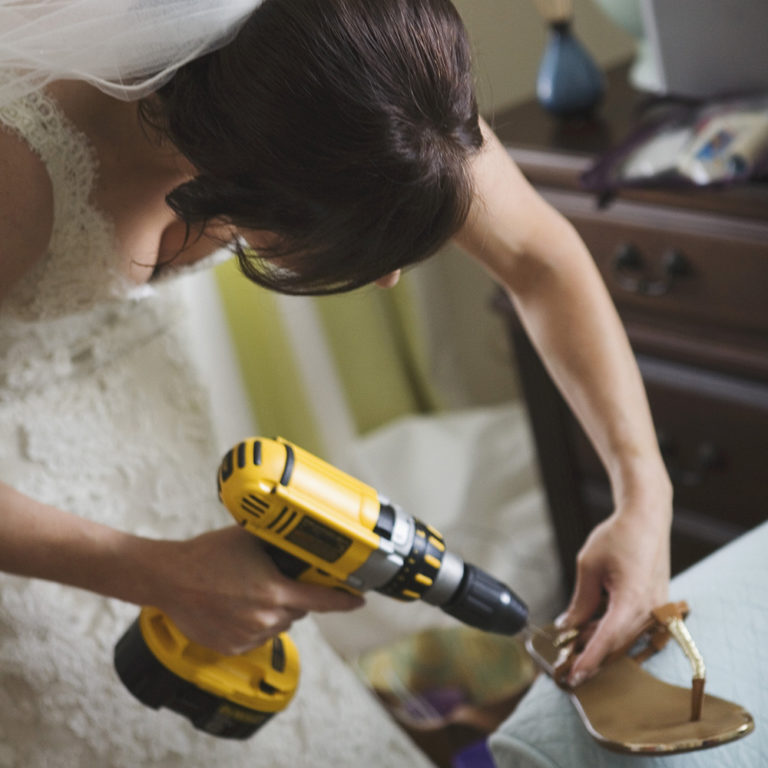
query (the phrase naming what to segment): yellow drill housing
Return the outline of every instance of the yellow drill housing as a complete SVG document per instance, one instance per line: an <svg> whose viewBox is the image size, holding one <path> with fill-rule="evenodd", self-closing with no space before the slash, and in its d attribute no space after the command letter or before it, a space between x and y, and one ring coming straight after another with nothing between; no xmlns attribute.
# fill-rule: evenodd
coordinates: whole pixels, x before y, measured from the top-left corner
<svg viewBox="0 0 768 768"><path fill-rule="evenodd" d="M240 525L270 544L312 566L298 575L299 580L352 589L345 583L349 574L358 570L379 547L380 537L374 530L379 519L380 503L377 492L369 486L284 439L248 438L226 454L219 469L218 482L220 499Z"/></svg>
<svg viewBox="0 0 768 768"><path fill-rule="evenodd" d="M217 472L218 497L240 526L259 537L278 568L292 578L359 593L372 589L401 601L425 600L471 626L511 635L521 630L528 619L525 604L503 584L448 550L439 532L380 497L373 488L284 439L246 438L225 454ZM290 638L284 633L246 654L227 657L189 641L163 612L145 607L115 647L115 667L126 686L142 703L155 708L165 706L187 717L198 729L226 738L249 738L270 716L286 707L298 685L299 656Z"/></svg>

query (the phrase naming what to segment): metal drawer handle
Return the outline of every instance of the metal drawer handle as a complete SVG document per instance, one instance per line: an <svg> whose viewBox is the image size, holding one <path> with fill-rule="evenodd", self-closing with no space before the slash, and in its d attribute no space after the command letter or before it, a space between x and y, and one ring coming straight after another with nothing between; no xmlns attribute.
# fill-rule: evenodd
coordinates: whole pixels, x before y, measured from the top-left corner
<svg viewBox="0 0 768 768"><path fill-rule="evenodd" d="M694 487L701 486L710 472L723 466L724 462L724 452L713 442L707 441L700 443L696 448L693 466L686 467L681 464L677 456L677 447L674 441L663 432L658 432L658 438L659 446L672 482L675 487Z"/></svg>
<svg viewBox="0 0 768 768"><path fill-rule="evenodd" d="M640 251L633 243L626 243L619 246L613 258L613 270L617 284L625 291L638 295L655 297L667 294L678 279L691 274L692 270L690 265L683 253L676 249L671 249L665 253L662 259L663 277L653 280L642 274L645 265Z"/></svg>

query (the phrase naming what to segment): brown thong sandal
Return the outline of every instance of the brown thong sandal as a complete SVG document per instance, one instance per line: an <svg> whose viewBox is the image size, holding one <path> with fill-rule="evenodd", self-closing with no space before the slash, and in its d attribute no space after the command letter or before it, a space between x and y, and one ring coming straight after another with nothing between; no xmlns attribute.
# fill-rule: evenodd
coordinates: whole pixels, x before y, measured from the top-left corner
<svg viewBox="0 0 768 768"><path fill-rule="evenodd" d="M589 734L601 745L613 751L638 755L674 754L717 746L749 734L755 728L752 716L740 706L704 693L705 670L704 663L683 621L689 609L685 603L671 603L654 610L635 641L608 657L594 676L576 688L571 688L565 680L577 655L583 650L597 623L593 622L581 629L561 631L552 626L530 636L526 643L529 652L540 667L569 695ZM692 688L686 689L663 682L642 668L640 663L665 646L671 636L675 639L691 662L693 673Z"/></svg>

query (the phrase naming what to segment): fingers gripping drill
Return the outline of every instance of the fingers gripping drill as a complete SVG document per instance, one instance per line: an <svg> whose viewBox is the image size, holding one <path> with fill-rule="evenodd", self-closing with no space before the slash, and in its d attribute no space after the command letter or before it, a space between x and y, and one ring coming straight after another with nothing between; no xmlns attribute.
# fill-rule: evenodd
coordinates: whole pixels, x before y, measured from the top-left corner
<svg viewBox="0 0 768 768"><path fill-rule="evenodd" d="M242 527L260 538L281 571L296 579L361 593L372 589L401 601L425 600L467 624L483 630L511 635L525 628L528 608L508 587L447 549L440 533L378 495L374 489L284 439L249 438L227 452L218 470L219 499ZM247 738L276 713L287 706L297 686L299 674L299 652L285 632L260 647L239 656L225 656L189 641L159 609L145 608L115 647L115 666L123 682L140 701L154 708L164 706L187 717L197 728L220 737Z"/></svg>

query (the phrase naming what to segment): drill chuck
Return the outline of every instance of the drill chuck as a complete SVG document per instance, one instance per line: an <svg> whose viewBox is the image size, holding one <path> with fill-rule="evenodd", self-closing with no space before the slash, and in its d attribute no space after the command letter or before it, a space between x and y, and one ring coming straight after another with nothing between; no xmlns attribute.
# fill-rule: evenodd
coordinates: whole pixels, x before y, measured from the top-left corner
<svg viewBox="0 0 768 768"><path fill-rule="evenodd" d="M364 570L370 575L374 566L383 573L388 569L394 569L394 575L382 585L368 584L380 592L400 600L420 599L438 607L464 623L489 632L512 635L526 627L528 613L526 605L504 584L447 549L440 533L432 527L409 515L385 499L381 499L381 509L377 530L381 537L378 551L372 553L365 566L355 575L359 578ZM381 518L386 518L388 522L384 525ZM396 535L399 527L403 535Z"/></svg>
<svg viewBox="0 0 768 768"><path fill-rule="evenodd" d="M516 634L527 625L528 611L526 605L504 584L472 564L465 564L463 577L456 591L447 603L440 606L444 612L467 624L485 631L508 635Z"/></svg>
<svg viewBox="0 0 768 768"><path fill-rule="evenodd" d="M441 566L434 584L423 596L424 601L436 606L466 624L482 630L500 634L513 635L522 630L527 624L528 610L523 601L504 584L476 566L465 562L452 552L447 551L443 554Z"/></svg>

